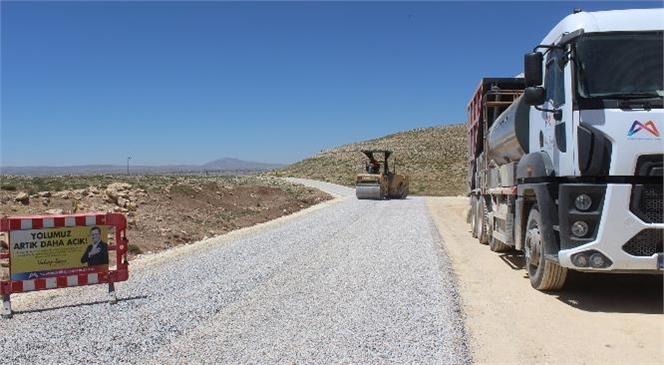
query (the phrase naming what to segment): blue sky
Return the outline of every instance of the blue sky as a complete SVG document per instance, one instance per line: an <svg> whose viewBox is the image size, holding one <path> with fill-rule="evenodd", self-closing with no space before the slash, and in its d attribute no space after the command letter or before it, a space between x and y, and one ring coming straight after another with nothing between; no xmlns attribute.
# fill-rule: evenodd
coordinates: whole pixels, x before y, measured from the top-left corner
<svg viewBox="0 0 664 365"><path fill-rule="evenodd" d="M202 164L225 156L272 163L293 163L328 148L414 128L461 123L466 120L466 105L481 77L510 77L522 72L523 54L533 48L559 20L579 6L585 11L661 7L663 2L570 2L476 2L128 2L1 2L0 84L1 88L0 165L8 166L124 164L129 155L135 165Z"/></svg>

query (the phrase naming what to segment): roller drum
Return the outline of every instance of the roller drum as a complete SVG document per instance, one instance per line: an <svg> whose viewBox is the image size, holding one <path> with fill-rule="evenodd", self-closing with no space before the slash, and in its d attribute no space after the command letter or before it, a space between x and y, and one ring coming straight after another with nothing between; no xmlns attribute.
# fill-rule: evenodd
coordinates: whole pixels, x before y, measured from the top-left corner
<svg viewBox="0 0 664 365"><path fill-rule="evenodd" d="M382 199L382 197L380 185L376 184L357 184L356 187L356 197L359 199Z"/></svg>

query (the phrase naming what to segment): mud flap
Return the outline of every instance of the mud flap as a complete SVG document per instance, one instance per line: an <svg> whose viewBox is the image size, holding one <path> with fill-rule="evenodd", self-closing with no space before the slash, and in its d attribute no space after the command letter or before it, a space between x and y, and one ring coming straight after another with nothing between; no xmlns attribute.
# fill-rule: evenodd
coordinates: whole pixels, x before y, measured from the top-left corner
<svg viewBox="0 0 664 365"><path fill-rule="evenodd" d="M550 192L551 184L547 183L534 183L532 184L523 184L519 186L519 195L522 195L521 191L529 189L535 192L536 199L540 214L542 225L540 228L544 251L544 255L553 255L557 257L560 246L553 227L558 225L558 209ZM524 212L524 216L528 214L528 212Z"/></svg>

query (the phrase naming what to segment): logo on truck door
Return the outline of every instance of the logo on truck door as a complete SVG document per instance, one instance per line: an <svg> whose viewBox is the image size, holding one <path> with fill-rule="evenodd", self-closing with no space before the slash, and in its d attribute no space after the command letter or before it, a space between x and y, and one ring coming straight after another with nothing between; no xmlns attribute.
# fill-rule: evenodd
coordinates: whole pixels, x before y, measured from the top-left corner
<svg viewBox="0 0 664 365"><path fill-rule="evenodd" d="M660 133L652 120L642 123L635 120L627 134L628 137L632 137L636 134L643 130L644 130L656 137L660 137Z"/></svg>

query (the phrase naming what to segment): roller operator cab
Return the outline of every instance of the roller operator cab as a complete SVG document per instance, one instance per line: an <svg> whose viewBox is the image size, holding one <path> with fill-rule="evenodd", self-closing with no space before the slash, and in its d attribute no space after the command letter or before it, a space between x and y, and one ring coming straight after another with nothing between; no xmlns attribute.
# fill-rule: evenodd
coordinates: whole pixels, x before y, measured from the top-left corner
<svg viewBox="0 0 664 365"><path fill-rule="evenodd" d="M663 244L664 232L662 195L663 191L664 73L663 54L664 8L594 12L575 11L555 26L539 45L524 56L524 78L484 78L468 106L469 166L468 181L473 235L496 251L523 250L531 284L538 290L555 290L563 287L569 269L588 272L649 273L661 274L664 263Z"/></svg>
<svg viewBox="0 0 664 365"><path fill-rule="evenodd" d="M360 173L356 175L356 197L359 199L383 199L390 198L405 199L409 193L409 184L410 180L408 175L401 174L397 174L395 168L395 164L388 163L389 159L394 153L390 150L361 150L368 160L365 163L364 172Z"/></svg>

